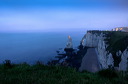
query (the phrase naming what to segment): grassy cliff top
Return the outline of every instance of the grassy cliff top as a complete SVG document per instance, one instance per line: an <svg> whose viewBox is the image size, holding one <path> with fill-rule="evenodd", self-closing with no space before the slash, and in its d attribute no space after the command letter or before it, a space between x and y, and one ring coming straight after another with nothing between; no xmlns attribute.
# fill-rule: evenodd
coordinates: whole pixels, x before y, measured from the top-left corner
<svg viewBox="0 0 128 84"><path fill-rule="evenodd" d="M99 35L102 33L105 34L106 40L105 38L105 42L109 45L107 49L108 50L112 53L114 53L120 50L123 52L128 46L128 32L114 31L105 31L93 30L91 31L92 30L88 31L88 32Z"/></svg>
<svg viewBox="0 0 128 84"><path fill-rule="evenodd" d="M107 36L107 38L108 36L107 41L109 45L108 50L113 53L118 51L121 50L123 52L128 46L128 32L110 32Z"/></svg>
<svg viewBox="0 0 128 84"><path fill-rule="evenodd" d="M113 83L120 84L126 84L128 83L127 78L128 80L128 76L127 75L123 77L121 76L122 75L118 76L119 74L115 72L107 70L101 71L98 73L80 72L78 72L74 69L66 67L58 66L53 66L35 65L31 66L26 64L23 64L19 65L14 65L11 67L6 66L4 65L0 65L0 84L115 84Z"/></svg>

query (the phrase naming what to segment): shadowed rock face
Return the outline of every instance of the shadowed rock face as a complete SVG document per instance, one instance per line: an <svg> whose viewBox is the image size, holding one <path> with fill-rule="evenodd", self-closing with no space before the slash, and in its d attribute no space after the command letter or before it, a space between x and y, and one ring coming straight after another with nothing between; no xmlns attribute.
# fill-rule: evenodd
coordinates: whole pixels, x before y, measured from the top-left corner
<svg viewBox="0 0 128 84"><path fill-rule="evenodd" d="M122 53L121 54L121 61L119 65L119 70L126 71L128 68L128 48Z"/></svg>
<svg viewBox="0 0 128 84"><path fill-rule="evenodd" d="M99 63L96 52L95 53L95 48L89 48L87 51L87 52L83 58L82 61L81 65L79 69L79 71L83 71L86 70L90 72L96 72L100 70L100 66Z"/></svg>

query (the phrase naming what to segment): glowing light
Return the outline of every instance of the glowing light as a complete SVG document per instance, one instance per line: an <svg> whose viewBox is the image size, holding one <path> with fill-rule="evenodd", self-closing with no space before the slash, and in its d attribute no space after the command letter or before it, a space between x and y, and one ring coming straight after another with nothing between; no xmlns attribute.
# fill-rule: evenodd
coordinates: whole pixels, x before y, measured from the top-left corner
<svg viewBox="0 0 128 84"><path fill-rule="evenodd" d="M118 28L116 28L116 31L118 31Z"/></svg>
<svg viewBox="0 0 128 84"><path fill-rule="evenodd" d="M119 29L122 30L122 28Z"/></svg>

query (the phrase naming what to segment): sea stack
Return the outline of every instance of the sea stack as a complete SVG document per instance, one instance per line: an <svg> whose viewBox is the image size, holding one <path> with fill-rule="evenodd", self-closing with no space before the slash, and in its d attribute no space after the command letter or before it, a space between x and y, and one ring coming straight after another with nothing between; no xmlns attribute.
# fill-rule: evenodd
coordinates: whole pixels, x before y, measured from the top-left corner
<svg viewBox="0 0 128 84"><path fill-rule="evenodd" d="M73 47L72 40L71 36L68 36L68 40L66 46L66 48L64 49L67 54L69 54L70 52L70 55L73 51Z"/></svg>
<svg viewBox="0 0 128 84"><path fill-rule="evenodd" d="M72 40L71 36L68 36L68 40L67 43L66 48L73 48Z"/></svg>

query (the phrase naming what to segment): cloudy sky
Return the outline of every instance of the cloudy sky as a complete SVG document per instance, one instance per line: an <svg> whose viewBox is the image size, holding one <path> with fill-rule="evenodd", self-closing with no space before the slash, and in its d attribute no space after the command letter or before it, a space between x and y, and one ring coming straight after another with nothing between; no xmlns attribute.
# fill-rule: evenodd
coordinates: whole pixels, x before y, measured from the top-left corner
<svg viewBox="0 0 128 84"><path fill-rule="evenodd" d="M128 4L127 0L0 0L0 32L36 32L40 31L44 32L49 31L72 31L83 30L96 29L105 30L117 27L123 27L128 26Z"/></svg>

